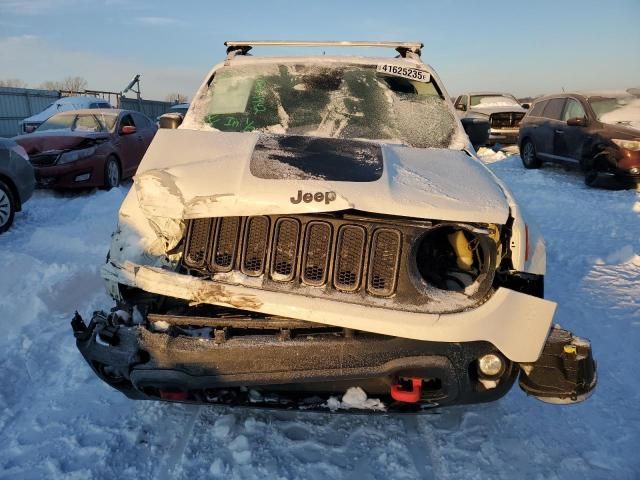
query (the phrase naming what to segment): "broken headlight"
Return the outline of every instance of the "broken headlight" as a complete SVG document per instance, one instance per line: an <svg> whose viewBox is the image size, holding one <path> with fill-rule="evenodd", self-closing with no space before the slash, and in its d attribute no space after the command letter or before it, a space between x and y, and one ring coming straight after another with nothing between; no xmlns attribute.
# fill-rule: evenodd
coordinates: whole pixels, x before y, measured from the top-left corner
<svg viewBox="0 0 640 480"><path fill-rule="evenodd" d="M58 159L57 164L64 164L73 162L84 159L90 157L94 155L96 151L96 147L94 146L92 147L64 152L60 155Z"/></svg>

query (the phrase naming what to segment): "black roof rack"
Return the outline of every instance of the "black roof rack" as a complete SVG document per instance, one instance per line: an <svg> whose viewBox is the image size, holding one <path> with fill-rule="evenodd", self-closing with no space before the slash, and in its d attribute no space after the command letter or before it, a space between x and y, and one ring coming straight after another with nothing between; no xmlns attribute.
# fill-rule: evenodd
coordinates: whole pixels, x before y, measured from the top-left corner
<svg viewBox="0 0 640 480"><path fill-rule="evenodd" d="M244 55L255 46L314 47L366 47L393 48L404 58L410 52L419 56L424 45L420 42L402 42L380 41L262 41L259 40L255 41L227 41L223 43L227 48L227 54L236 51L240 54Z"/></svg>

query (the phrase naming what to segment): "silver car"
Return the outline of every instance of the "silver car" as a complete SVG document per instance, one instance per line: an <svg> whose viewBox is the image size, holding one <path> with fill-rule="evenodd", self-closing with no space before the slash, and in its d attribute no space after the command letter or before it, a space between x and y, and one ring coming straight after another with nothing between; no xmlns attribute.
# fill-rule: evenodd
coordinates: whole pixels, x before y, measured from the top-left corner
<svg viewBox="0 0 640 480"><path fill-rule="evenodd" d="M471 117L477 118L481 117L488 118L490 125L488 144L512 144L517 142L520 123L526 112L526 108L519 103L517 99L510 94L495 92L474 92L459 95L453 104L461 120Z"/></svg>
<svg viewBox="0 0 640 480"><path fill-rule="evenodd" d="M35 187L35 180L34 171L27 154L23 148L13 141L8 139L0 138L0 234L8 230L13 222L15 212L20 211L23 205L31 196Z"/></svg>

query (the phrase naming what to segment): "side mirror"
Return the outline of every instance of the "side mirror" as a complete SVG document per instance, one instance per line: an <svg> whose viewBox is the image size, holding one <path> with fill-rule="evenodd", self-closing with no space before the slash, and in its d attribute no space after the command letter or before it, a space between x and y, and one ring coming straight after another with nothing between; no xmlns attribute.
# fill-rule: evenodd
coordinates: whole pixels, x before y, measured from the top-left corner
<svg viewBox="0 0 640 480"><path fill-rule="evenodd" d="M455 109L463 111L466 111L467 109L466 105L464 104L456 104L455 107Z"/></svg>
<svg viewBox="0 0 640 480"><path fill-rule="evenodd" d="M171 113L166 113L159 117L159 127L166 129L177 129L181 124L184 118L183 114L173 112Z"/></svg>
<svg viewBox="0 0 640 480"><path fill-rule="evenodd" d="M26 133L31 133L35 131L36 130L36 126L32 125L28 125L24 127L25 134Z"/></svg>
<svg viewBox="0 0 640 480"><path fill-rule="evenodd" d="M128 135L136 133L137 130L135 126L123 126L120 130L120 134L123 135Z"/></svg>
<svg viewBox="0 0 640 480"><path fill-rule="evenodd" d="M566 122L568 126L576 126L583 127L587 125L587 122L585 118L581 117L575 117L568 119Z"/></svg>
<svg viewBox="0 0 640 480"><path fill-rule="evenodd" d="M471 143L476 150L481 147L487 144L489 140L490 130L489 118L475 117L467 117L460 120L464 129L468 136Z"/></svg>
<svg viewBox="0 0 640 480"><path fill-rule="evenodd" d="M522 108L523 108L527 110L530 109L531 105L530 103L523 103L521 104Z"/></svg>

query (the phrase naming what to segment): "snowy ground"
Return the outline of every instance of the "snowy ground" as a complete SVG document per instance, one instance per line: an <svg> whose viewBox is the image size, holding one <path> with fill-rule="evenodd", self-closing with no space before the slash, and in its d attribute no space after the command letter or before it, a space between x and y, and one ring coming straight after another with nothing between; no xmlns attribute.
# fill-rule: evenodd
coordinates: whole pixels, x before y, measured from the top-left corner
<svg viewBox="0 0 640 480"><path fill-rule="evenodd" d="M640 360L640 194L633 191L590 190L583 186L581 175L550 166L538 171L524 171L518 157L483 150L485 160L510 186L541 227L548 244L547 296L561 304L555 321L592 340L600 374L598 391L587 403L568 407L549 406L528 398L516 387L502 400L493 404L453 408L422 416L382 416L285 413L130 401L98 380L77 353L68 323L75 308L87 317L93 310L111 307L99 277L119 205L128 188L70 196L39 191L16 218L14 229L0 237L0 321L4 330L0 340L0 479L84 478L295 478L308 479L417 478L636 479L640 477L640 384L637 371Z"/></svg>

